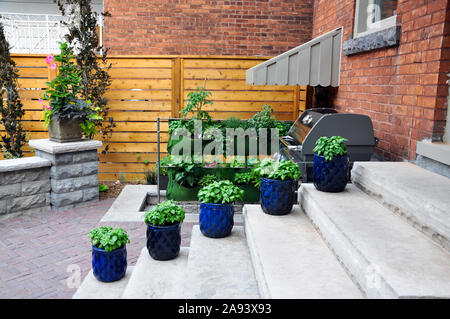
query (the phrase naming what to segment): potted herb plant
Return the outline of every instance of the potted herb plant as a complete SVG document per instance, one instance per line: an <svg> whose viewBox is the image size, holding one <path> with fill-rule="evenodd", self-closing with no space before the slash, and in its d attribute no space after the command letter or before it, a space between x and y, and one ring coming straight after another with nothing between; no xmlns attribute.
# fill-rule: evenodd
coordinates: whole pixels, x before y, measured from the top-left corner
<svg viewBox="0 0 450 319"><path fill-rule="evenodd" d="M243 199L244 191L228 180L220 180L212 183L202 188L198 193L198 198L201 202L199 220L201 232L207 237L218 238L226 237L230 234L234 224L234 209L233 202Z"/></svg>
<svg viewBox="0 0 450 319"><path fill-rule="evenodd" d="M340 192L344 190L349 180L349 158L347 152L346 139L340 136L336 136L328 137L324 136L317 139L315 148L314 149L313 182L317 190L328 192Z"/></svg>
<svg viewBox="0 0 450 319"><path fill-rule="evenodd" d="M234 177L234 183L239 186L243 191L244 189L244 194L243 201L247 203L254 203L259 202L260 196L259 184L260 178L256 173L252 170L253 171L236 173Z"/></svg>
<svg viewBox="0 0 450 319"><path fill-rule="evenodd" d="M127 232L121 228L115 228L104 226L98 228L92 229L89 233L90 240L92 245L92 260L93 274L99 281L106 282L111 282L119 280L125 275L127 267L127 257L126 244L130 242Z"/></svg>
<svg viewBox="0 0 450 319"><path fill-rule="evenodd" d="M178 256L180 250L181 238L181 224L185 217L185 211L172 200L168 200L157 205L143 215L147 228L147 248L151 257L156 260L168 260L173 259Z"/></svg>
<svg viewBox="0 0 450 319"><path fill-rule="evenodd" d="M87 136L91 136L97 133L95 127L94 121L103 120L99 113L99 109L92 107L91 101L83 101L78 98L82 90L82 79L80 73L73 61L75 57L69 48L67 43L60 43L61 54L55 56L51 55L47 57L46 62L51 65L51 69L58 69L58 75L51 82L47 82L48 87L45 92L42 100L39 100L42 105L44 124L49 129L50 140L63 143L66 142L78 141L82 139L82 131ZM44 103L47 101L48 105Z"/></svg>
<svg viewBox="0 0 450 319"><path fill-rule="evenodd" d="M294 162L287 160L276 161L271 158L266 158L261 162L259 166L254 169L256 174L257 174L261 177L260 186L260 201L263 211L268 214L275 215L282 215L289 214L291 211L294 203L296 182L301 176L301 172L297 165Z"/></svg>

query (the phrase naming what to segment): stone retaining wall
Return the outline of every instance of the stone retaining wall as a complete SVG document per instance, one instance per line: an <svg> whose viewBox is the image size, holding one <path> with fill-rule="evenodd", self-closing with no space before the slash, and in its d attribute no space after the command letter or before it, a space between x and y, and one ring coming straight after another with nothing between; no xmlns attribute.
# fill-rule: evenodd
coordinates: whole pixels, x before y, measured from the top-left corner
<svg viewBox="0 0 450 319"><path fill-rule="evenodd" d="M12 213L37 212L50 209L50 193L51 189L50 182L50 171L51 161L42 158L36 157L13 159L0 161L0 215Z"/></svg>

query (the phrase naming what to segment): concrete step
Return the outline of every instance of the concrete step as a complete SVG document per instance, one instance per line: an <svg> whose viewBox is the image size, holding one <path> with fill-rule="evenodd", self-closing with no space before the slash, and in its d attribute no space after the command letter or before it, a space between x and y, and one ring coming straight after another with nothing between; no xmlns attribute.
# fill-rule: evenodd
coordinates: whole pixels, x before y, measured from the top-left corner
<svg viewBox="0 0 450 319"><path fill-rule="evenodd" d="M186 266L189 252L189 248L182 247L178 257L172 260L164 261L157 261L150 257L147 248L143 248L130 279L121 298L128 299L172 299L183 298L182 289L182 283L186 275Z"/></svg>
<svg viewBox="0 0 450 319"><path fill-rule="evenodd" d="M343 193L328 193L317 191L312 184L301 184L299 199L304 210L316 226L338 258L369 298L450 298L450 254L389 210L370 197L354 185L349 184Z"/></svg>
<svg viewBox="0 0 450 319"><path fill-rule="evenodd" d="M246 234L261 297L268 298L363 298L362 294L336 259L299 206L295 205L291 213L284 216L274 216L265 214L259 205L245 205L243 214Z"/></svg>
<svg viewBox="0 0 450 319"><path fill-rule="evenodd" d="M92 268L81 285L77 290L71 299L120 299L131 277L134 267L132 266L128 266L125 276L121 280L109 283L101 282L96 279L93 274Z"/></svg>
<svg viewBox="0 0 450 319"><path fill-rule="evenodd" d="M352 182L386 207L404 218L415 227L427 235L450 252L450 179L434 173L413 164L405 162L355 162L352 171Z"/></svg>
<svg viewBox="0 0 450 319"><path fill-rule="evenodd" d="M230 236L223 238L209 238L204 236L201 232L198 225L193 227L187 267L186 279L184 282L184 298L213 298L232 299L259 298L258 290L245 237L243 226L234 226Z"/></svg>

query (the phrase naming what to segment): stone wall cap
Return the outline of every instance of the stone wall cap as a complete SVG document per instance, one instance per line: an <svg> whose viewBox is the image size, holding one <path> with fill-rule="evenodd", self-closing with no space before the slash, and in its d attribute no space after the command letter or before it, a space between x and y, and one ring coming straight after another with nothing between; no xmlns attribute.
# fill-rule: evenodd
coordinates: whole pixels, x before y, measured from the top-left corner
<svg viewBox="0 0 450 319"><path fill-rule="evenodd" d="M34 156L33 157L29 157L13 159L1 160L0 163L0 172L7 172L20 170L31 169L35 168L48 167L52 165L50 160L45 159L40 157Z"/></svg>
<svg viewBox="0 0 450 319"><path fill-rule="evenodd" d="M52 141L48 139L40 139L36 140L30 140L29 145L37 150L53 154L57 154L64 153L86 151L91 150L95 150L102 147L103 143L97 140L85 140L74 142L60 143Z"/></svg>

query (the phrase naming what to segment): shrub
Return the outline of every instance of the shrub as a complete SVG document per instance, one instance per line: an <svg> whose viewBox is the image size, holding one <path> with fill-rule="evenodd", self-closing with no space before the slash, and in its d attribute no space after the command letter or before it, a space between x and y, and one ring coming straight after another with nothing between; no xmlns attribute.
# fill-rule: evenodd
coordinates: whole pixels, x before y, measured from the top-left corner
<svg viewBox="0 0 450 319"><path fill-rule="evenodd" d="M146 224L157 226L169 226L179 222L181 223L185 217L185 213L183 209L179 206L172 200L168 200L157 205L150 210L145 213L143 217Z"/></svg>
<svg viewBox="0 0 450 319"><path fill-rule="evenodd" d="M113 229L112 227L103 226L98 228L92 229L89 233L90 240L92 245L100 249L104 249L107 253L108 252L115 250L124 246L130 242L127 232L121 228L117 228Z"/></svg>
<svg viewBox="0 0 450 319"><path fill-rule="evenodd" d="M23 157L22 147L26 144L26 135L23 129L21 120L25 112L22 108L23 106L18 93L17 82L19 75L15 62L11 59L10 52L10 47L5 37L3 26L0 22L0 112L1 110L0 122L4 127L5 135L1 136L2 143L0 145L2 151L6 158L16 158Z"/></svg>
<svg viewBox="0 0 450 319"><path fill-rule="evenodd" d="M210 184L204 187L199 191L198 196L199 200L204 203L223 204L231 203L242 199L245 192L231 182L227 180L222 180Z"/></svg>
<svg viewBox="0 0 450 319"><path fill-rule="evenodd" d="M299 179L301 175L301 171L295 163L291 161L287 160L276 161L271 158L266 158L261 162L259 166L254 169L255 173L259 175L258 176L276 180L295 180Z"/></svg>
<svg viewBox="0 0 450 319"><path fill-rule="evenodd" d="M347 154L347 145L344 143L348 140L340 136L335 136L329 137L323 136L316 140L316 145L313 150L316 154L320 156L324 156L327 161L331 161L335 156L341 156Z"/></svg>

